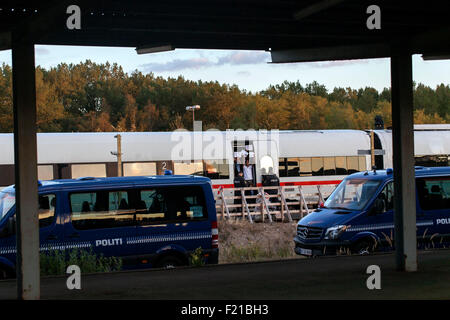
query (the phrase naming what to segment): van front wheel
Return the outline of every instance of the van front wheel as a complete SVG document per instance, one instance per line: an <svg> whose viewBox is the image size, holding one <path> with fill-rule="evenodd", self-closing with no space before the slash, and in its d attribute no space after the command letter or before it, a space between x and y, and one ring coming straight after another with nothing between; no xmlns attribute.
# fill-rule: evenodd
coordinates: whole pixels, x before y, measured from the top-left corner
<svg viewBox="0 0 450 320"><path fill-rule="evenodd" d="M177 257L171 256L167 256L160 259L157 264L157 267L167 269L171 269L182 265L182 263Z"/></svg>
<svg viewBox="0 0 450 320"><path fill-rule="evenodd" d="M351 251L354 254L362 255L366 255L370 254L374 252L374 244L372 240L368 239L363 239L359 241L352 246Z"/></svg>

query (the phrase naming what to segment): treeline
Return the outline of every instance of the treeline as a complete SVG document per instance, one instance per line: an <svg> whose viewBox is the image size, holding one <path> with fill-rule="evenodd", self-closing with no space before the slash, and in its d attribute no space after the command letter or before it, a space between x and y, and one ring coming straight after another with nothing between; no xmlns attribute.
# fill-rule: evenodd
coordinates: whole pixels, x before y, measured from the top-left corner
<svg viewBox="0 0 450 320"><path fill-rule="evenodd" d="M166 79L137 71L127 75L118 64L97 64L88 60L84 63L76 64L62 64L48 70L40 67L36 67L37 122L40 132L117 131L166 131L181 128L192 129L192 114L184 109L187 105L201 104L201 109L195 112L197 120L203 121L203 128L232 129L361 129L372 128L375 115L381 115L387 127L391 125L390 103L391 97L390 89L386 88L380 92L370 86L356 90L351 88L336 88L330 93L325 87L316 82L303 86L298 82L286 82L272 86L260 92L254 93L239 89L236 85L228 85L215 82L190 81L182 77ZM416 123L450 123L450 86L442 84L433 89L420 83L414 85L414 114ZM12 100L12 71L10 66L3 64L0 69L0 132L13 132Z"/></svg>

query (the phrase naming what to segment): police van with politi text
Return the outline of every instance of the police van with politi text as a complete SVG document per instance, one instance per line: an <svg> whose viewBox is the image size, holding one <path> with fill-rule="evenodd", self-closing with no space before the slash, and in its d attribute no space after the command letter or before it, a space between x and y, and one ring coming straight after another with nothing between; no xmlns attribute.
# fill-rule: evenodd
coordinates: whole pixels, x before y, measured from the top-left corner
<svg viewBox="0 0 450 320"><path fill-rule="evenodd" d="M297 226L297 234L294 240L296 253L305 256L315 256L333 254L347 254L351 253L362 254L378 250L394 250L394 196L393 169L360 172L350 175L341 182L321 207L300 220ZM437 167L433 168L415 167L416 183L416 210L417 240L419 248L431 248L448 246L450 242L450 167Z"/></svg>
<svg viewBox="0 0 450 320"><path fill-rule="evenodd" d="M82 249L107 257L113 256L121 258L124 268L155 267L171 267L189 264L189 255L198 248L202 248L204 263L218 263L218 232L215 205L210 178L190 176L165 175L161 176L95 178L89 177L76 179L45 181L39 182L38 190L39 194L38 211L40 234L40 251L55 250ZM2 277L15 275L16 248L15 187L11 186L0 191L0 268Z"/></svg>

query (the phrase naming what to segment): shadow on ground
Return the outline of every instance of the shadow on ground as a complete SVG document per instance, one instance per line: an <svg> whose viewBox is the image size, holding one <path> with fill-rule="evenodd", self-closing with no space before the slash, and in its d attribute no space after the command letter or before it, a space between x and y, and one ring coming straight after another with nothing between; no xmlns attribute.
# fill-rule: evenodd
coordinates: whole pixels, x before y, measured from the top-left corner
<svg viewBox="0 0 450 320"><path fill-rule="evenodd" d="M435 251L423 251L418 253L419 271L414 273L399 272L395 270L395 258L393 254L384 254L368 256L350 256L328 257L313 259L297 259L245 264L218 265L196 268L184 268L169 270L151 270L82 275L81 280L82 290L67 290L66 285L66 277L50 277L41 279L41 299L48 299L406 299L450 299L450 250L439 250ZM381 290L367 290L366 281L369 276L366 272L367 266L376 264L381 267ZM16 299L16 283L12 280L0 282L0 299Z"/></svg>

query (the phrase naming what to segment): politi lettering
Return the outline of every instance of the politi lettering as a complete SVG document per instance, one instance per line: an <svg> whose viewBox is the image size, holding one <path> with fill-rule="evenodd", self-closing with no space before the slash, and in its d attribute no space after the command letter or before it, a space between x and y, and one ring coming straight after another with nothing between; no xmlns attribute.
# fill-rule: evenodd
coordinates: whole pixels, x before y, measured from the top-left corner
<svg viewBox="0 0 450 320"><path fill-rule="evenodd" d="M96 240L96 246L109 246L122 245L123 243L122 238L118 238L114 239L102 239Z"/></svg>

